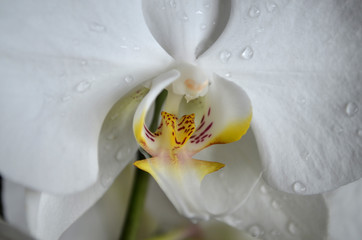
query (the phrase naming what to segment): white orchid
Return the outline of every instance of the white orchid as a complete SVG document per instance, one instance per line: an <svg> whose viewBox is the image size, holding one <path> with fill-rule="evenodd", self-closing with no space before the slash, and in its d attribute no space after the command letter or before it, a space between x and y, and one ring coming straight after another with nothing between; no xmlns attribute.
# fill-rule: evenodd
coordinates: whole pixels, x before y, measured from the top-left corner
<svg viewBox="0 0 362 240"><path fill-rule="evenodd" d="M0 67L0 89L1 129L0 172L8 180L4 194L21 193L17 203L10 197L7 202L7 216L14 224L26 226L32 235L41 239L56 239L104 194L114 180L131 160L138 147L137 141L156 159L186 159L187 171L183 167L172 169L151 161L136 162L137 166L151 173L181 214L191 218L204 219L215 218L259 237L282 239L321 239L327 232L327 210L322 196L299 196L321 193L359 179L362 174L362 113L359 109L362 99L361 91L362 29L361 3L357 0L316 3L312 1L173 1L30 1L0 1ZM185 114L191 123L189 131L195 131L194 135L178 131L174 139L168 128L161 129L163 134L159 139L144 126L146 114L157 94L166 88L169 94L163 115L175 121ZM201 149L211 144L235 141L245 133L251 117L251 105L254 112L249 132L238 142ZM17 214L21 205L26 205L27 224L21 224ZM234 122L238 124L232 139L226 139L224 133ZM152 82L149 91L139 85L147 81ZM198 152L195 158L219 163L189 160ZM175 180L174 172L181 176L181 181ZM169 152L174 146L184 149ZM129 195L124 185L123 196ZM198 169L204 169L200 176Z"/></svg>

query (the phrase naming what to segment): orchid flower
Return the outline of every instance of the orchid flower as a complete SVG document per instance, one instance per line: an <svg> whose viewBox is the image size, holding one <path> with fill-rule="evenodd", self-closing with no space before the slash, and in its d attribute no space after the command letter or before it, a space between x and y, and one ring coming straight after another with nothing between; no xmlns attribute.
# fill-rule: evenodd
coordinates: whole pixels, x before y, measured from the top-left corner
<svg viewBox="0 0 362 240"><path fill-rule="evenodd" d="M327 212L322 196L298 196L321 193L359 179L362 175L361 148L361 91L362 27L359 1L316 3L312 1L208 1L202 2L166 1L42 1L1 1L0 6L0 29L3 34L0 40L0 85L1 131L0 172L13 187L24 188L19 205L26 205L27 229L33 236L42 239L56 239L104 194L118 175L132 159L139 143L155 158L166 164L159 164L152 160L135 164L153 175L180 213L192 218L205 219L212 217L258 236L278 230L278 239L321 239L326 233ZM169 97L163 115L179 123L183 115L195 124L194 134L185 138L180 131L175 139L165 122L158 133L148 133L143 122L152 100L164 88L168 89ZM253 108L253 118L248 132L239 142L202 149L218 141L217 137L235 120L241 125L232 141L237 140L245 132L251 112ZM170 169L168 159L175 157L192 165L190 174L179 164L178 168ZM159 142L170 141L167 149L177 146L176 139L186 139L180 151L164 153ZM203 123L210 133L203 142L191 142L199 136L197 130ZM16 224L17 204L5 214ZM149 92L137 86L149 80L152 82ZM181 181L176 182L171 171L181 175ZM189 159L201 159L220 163L193 161ZM270 204L281 207L275 213ZM179 96L186 96L186 100L176 100ZM127 93L136 87L135 95Z"/></svg>

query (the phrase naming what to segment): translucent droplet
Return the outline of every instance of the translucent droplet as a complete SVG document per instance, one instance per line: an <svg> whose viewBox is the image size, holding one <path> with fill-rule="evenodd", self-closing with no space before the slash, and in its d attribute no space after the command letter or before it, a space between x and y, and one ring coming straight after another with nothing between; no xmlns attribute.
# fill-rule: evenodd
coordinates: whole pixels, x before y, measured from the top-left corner
<svg viewBox="0 0 362 240"><path fill-rule="evenodd" d="M303 159L307 161L309 161L310 157L310 153L307 151L305 151L301 154Z"/></svg>
<svg viewBox="0 0 362 240"><path fill-rule="evenodd" d="M249 227L248 231L251 236L254 237L258 237L262 236L264 232L262 228L260 226L256 225L251 225L253 226Z"/></svg>
<svg viewBox="0 0 362 240"><path fill-rule="evenodd" d="M254 18L256 18L260 16L260 10L255 6L251 6L249 9L248 13L249 17Z"/></svg>
<svg viewBox="0 0 362 240"><path fill-rule="evenodd" d="M220 52L219 57L220 61L223 63L227 63L229 60L232 54L230 54L232 53L226 50L224 50Z"/></svg>
<svg viewBox="0 0 362 240"><path fill-rule="evenodd" d="M134 82L134 80L133 76L129 75L125 77L124 80L126 83L131 83L133 80Z"/></svg>
<svg viewBox="0 0 362 240"><path fill-rule="evenodd" d="M280 234L281 233L276 230L273 230L269 233L273 236L279 236Z"/></svg>
<svg viewBox="0 0 362 240"><path fill-rule="evenodd" d="M279 209L280 208L280 204L275 200L274 199L271 203L272 207L275 209Z"/></svg>
<svg viewBox="0 0 362 240"><path fill-rule="evenodd" d="M250 60L253 56L254 52L252 48L253 47L247 46L243 49L242 48L241 54L242 55L240 55L242 59L246 60Z"/></svg>
<svg viewBox="0 0 362 240"><path fill-rule="evenodd" d="M174 0L170 0L169 3L169 4L172 8L176 8L177 6L176 1Z"/></svg>
<svg viewBox="0 0 362 240"><path fill-rule="evenodd" d="M209 9L210 8L210 4L208 3L204 3L203 7L204 5L204 8Z"/></svg>
<svg viewBox="0 0 362 240"><path fill-rule="evenodd" d="M101 185L105 188L107 188L111 185L112 181L112 180L111 176L107 174L103 174L102 176L101 174L100 181Z"/></svg>
<svg viewBox="0 0 362 240"><path fill-rule="evenodd" d="M200 15L204 14L203 11L199 10L198 10L194 13Z"/></svg>
<svg viewBox="0 0 362 240"><path fill-rule="evenodd" d="M115 140L118 136L117 132L113 131L115 132L110 132L112 133L108 134L107 139L110 140Z"/></svg>
<svg viewBox="0 0 362 240"><path fill-rule="evenodd" d="M350 102L346 104L345 111L347 115L347 116L351 117L355 115L358 111L359 110L357 104L353 102Z"/></svg>
<svg viewBox="0 0 362 240"><path fill-rule="evenodd" d="M130 159L132 153L132 149L129 147L125 145L125 146L120 147L118 151L116 153L116 160L121 162L122 161L126 161Z"/></svg>
<svg viewBox="0 0 362 240"><path fill-rule="evenodd" d="M289 222L287 228L290 233L294 235L297 234L298 230L297 225L296 227L295 223L291 222Z"/></svg>
<svg viewBox="0 0 362 240"><path fill-rule="evenodd" d="M87 81L83 81L79 83L76 87L76 91L80 93L82 93L86 91L90 88L91 84L91 83Z"/></svg>
<svg viewBox="0 0 362 240"><path fill-rule="evenodd" d="M306 186L302 183L298 181L297 181L293 183L292 187L294 192L297 193L302 193L306 191Z"/></svg>
<svg viewBox="0 0 362 240"><path fill-rule="evenodd" d="M81 65L83 66L85 66L89 63L85 60L81 60Z"/></svg>
<svg viewBox="0 0 362 240"><path fill-rule="evenodd" d="M277 4L275 2L271 1L267 1L266 4L266 8L268 12L274 12L277 8Z"/></svg>
<svg viewBox="0 0 362 240"><path fill-rule="evenodd" d="M362 129L358 129L357 131L357 135L360 137L362 137Z"/></svg>
<svg viewBox="0 0 362 240"><path fill-rule="evenodd" d="M201 24L200 27L201 30L206 30L207 26L206 24Z"/></svg>
<svg viewBox="0 0 362 240"><path fill-rule="evenodd" d="M225 77L230 78L231 77L231 73L230 72L226 72L228 73L225 73Z"/></svg>
<svg viewBox="0 0 362 240"><path fill-rule="evenodd" d="M135 51L139 51L140 49L140 47L138 46L134 46L133 49Z"/></svg>
<svg viewBox="0 0 362 240"><path fill-rule="evenodd" d="M67 95L68 96L63 96L61 100L63 101L61 102L68 102L72 99L71 96Z"/></svg>
<svg viewBox="0 0 362 240"><path fill-rule="evenodd" d="M304 96L300 96L297 98L297 102L301 105L304 105L306 102L306 98Z"/></svg>
<svg viewBox="0 0 362 240"><path fill-rule="evenodd" d="M91 31L98 32L104 32L106 31L106 27L105 26L95 22L93 22L89 24L89 28Z"/></svg>
<svg viewBox="0 0 362 240"><path fill-rule="evenodd" d="M189 17L185 14L183 14L181 18L182 21L187 22L189 19Z"/></svg>
<svg viewBox="0 0 362 240"><path fill-rule="evenodd" d="M261 193L266 194L268 192L266 186L265 185L261 185L260 190Z"/></svg>

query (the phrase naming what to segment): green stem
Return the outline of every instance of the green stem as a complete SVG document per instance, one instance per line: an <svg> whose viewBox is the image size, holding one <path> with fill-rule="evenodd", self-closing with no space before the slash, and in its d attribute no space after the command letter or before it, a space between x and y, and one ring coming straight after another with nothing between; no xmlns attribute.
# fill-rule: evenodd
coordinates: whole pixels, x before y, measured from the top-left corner
<svg viewBox="0 0 362 240"><path fill-rule="evenodd" d="M135 240L136 238L141 218L143 212L143 208L145 200L147 194L147 190L149 178L149 174L139 169L136 169L134 182L133 185L127 213L124 224L122 233L119 240ZM150 131L155 132L157 128L161 109L164 102L167 96L167 91L163 90L156 99L154 113L151 125L149 126ZM146 158L139 150L137 154L137 159L141 160Z"/></svg>

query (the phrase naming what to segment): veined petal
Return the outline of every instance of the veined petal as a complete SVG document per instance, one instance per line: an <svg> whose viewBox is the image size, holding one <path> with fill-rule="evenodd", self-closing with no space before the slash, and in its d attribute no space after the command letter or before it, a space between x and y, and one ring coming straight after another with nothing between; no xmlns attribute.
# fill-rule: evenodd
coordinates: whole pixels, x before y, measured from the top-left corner
<svg viewBox="0 0 362 240"><path fill-rule="evenodd" d="M326 206L322 196L303 196L292 194L283 193L272 189L263 181L262 176L263 171L256 142L251 129L240 141L224 145L215 145L200 152L196 157L208 159L212 161L218 160L226 165L224 168L213 174L207 175L202 183L201 188L205 208L212 213L218 219L246 232L255 237L262 239L276 239L280 240L299 239L322 239L326 236L328 215Z"/></svg>
<svg viewBox="0 0 362 240"><path fill-rule="evenodd" d="M336 1L327 2L303 1L275 1L271 2L254 1L247 4L234 0L229 23L217 42L199 60L202 64L214 68L217 74L227 75L245 89L252 102L254 111L253 125L265 169L265 179L273 186L283 191L309 194L325 192L362 177L362 140L361 136L362 116L362 94L361 70L362 54L362 29L361 0L351 0L343 3ZM225 50L232 55L226 64L220 64L220 54ZM234 36L246 36L241 39ZM245 21L239 20L245 17Z"/></svg>
<svg viewBox="0 0 362 240"><path fill-rule="evenodd" d="M156 98L166 87L176 80L177 80L180 74L177 70L171 70L171 71L164 73L153 79L151 88L149 92L143 99L139 105L134 116L133 125L133 129L135 137L138 143L149 153L153 155L152 149L156 149L153 147L154 139L153 133L150 132L145 124L145 119L147 115L149 109Z"/></svg>
<svg viewBox="0 0 362 240"><path fill-rule="evenodd" d="M213 144L220 144L233 142L239 140L246 132L249 127L252 115L252 110L250 101L243 89L234 83L224 79L218 76L214 76L214 80L208 90L208 94L204 97L193 100L188 103L184 102L179 109L182 114L196 113L196 129L184 148L192 155Z"/></svg>
<svg viewBox="0 0 362 240"><path fill-rule="evenodd" d="M143 19L141 2L126 1L118 2L106 1L101 4L96 1L86 2L63 1L59 6L57 1L23 3L19 1L1 1L0 6L0 29L4 36L0 40L0 52L2 56L0 60L0 107L2 111L0 118L1 135L0 140L0 171L3 176L37 190L61 194L72 193L82 190L96 182L98 175L98 138L105 116L118 99L136 84L157 74L171 62L171 58L159 46L148 31Z"/></svg>
<svg viewBox="0 0 362 240"><path fill-rule="evenodd" d="M173 0L169 1L143 0L143 10L146 22L150 30L155 38L166 51L178 61L192 62L212 44L219 36L222 32L228 20L230 12L230 0L213 0L205 2L195 1L185 1Z"/></svg>
<svg viewBox="0 0 362 240"><path fill-rule="evenodd" d="M15 183L7 184L4 194L6 200L5 205L7 208L6 217L10 219L12 224L30 234L37 239L59 239L63 232L67 229L97 201L110 187L104 198L108 198L110 194L118 193L117 196L112 195L112 199L122 199L118 203L118 211L124 211L130 190L133 172L133 168L126 168L117 179L115 184L106 188L99 182L95 185L85 191L69 195L52 195L38 192L27 189ZM24 216L27 221L24 226L24 222L16 216L19 215ZM96 213L100 218L106 212ZM116 233L120 230L118 225ZM105 227L104 225L99 227ZM121 215L116 217L121 217ZM77 223L77 225L82 223Z"/></svg>

